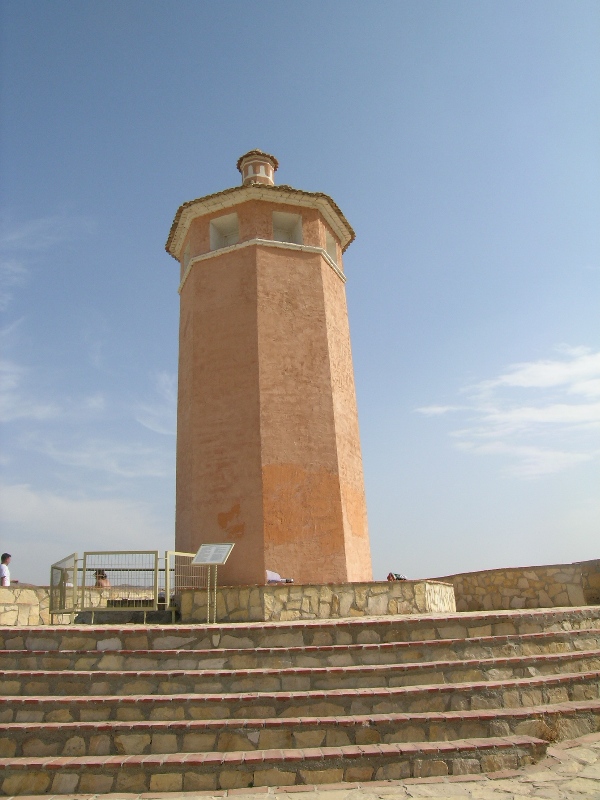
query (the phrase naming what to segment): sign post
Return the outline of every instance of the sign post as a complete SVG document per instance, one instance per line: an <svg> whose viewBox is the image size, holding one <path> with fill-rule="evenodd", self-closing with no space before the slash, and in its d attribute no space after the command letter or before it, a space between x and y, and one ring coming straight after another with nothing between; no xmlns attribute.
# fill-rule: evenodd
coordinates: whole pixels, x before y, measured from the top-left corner
<svg viewBox="0 0 600 800"><path fill-rule="evenodd" d="M218 543L214 544L202 544L191 563L200 566L207 566L207 624L216 623L217 589L217 569L219 565L225 564L234 546L234 543Z"/></svg>

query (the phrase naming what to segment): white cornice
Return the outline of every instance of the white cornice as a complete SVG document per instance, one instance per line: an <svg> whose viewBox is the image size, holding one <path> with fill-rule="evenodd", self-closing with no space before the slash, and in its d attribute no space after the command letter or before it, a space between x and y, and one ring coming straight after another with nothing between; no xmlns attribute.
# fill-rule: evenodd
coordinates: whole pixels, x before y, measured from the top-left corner
<svg viewBox="0 0 600 800"><path fill-rule="evenodd" d="M339 240L344 251L354 238L354 232L341 212L329 196L318 193L311 193L285 187L254 185L242 186L184 204L180 209L169 238L167 250L176 260L181 260L181 249L186 235L193 220L199 217L230 209L242 203L252 200L261 200L269 202L318 209Z"/></svg>
<svg viewBox="0 0 600 800"><path fill-rule="evenodd" d="M181 292L186 281L194 265L223 254L242 249L247 247L256 245L281 248L310 253L316 253L322 256L327 263L345 284L347 278L343 272L324 249L319 247L298 244L271 240L257 239L252 239L194 257L190 261L182 278L178 291Z"/></svg>

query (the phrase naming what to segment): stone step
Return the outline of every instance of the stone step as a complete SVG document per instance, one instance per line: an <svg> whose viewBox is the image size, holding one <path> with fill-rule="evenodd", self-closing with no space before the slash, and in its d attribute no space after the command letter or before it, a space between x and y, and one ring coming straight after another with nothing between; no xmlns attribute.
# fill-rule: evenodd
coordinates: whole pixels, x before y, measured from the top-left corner
<svg viewBox="0 0 600 800"><path fill-rule="evenodd" d="M501 708L488 710L357 715L321 717L170 721L39 723L4 723L0 737L0 758L102 755L133 755L171 753L302 748L421 741L451 740L525 734L552 741L580 736L600 730L600 700L569 702L522 708Z"/></svg>
<svg viewBox="0 0 600 800"><path fill-rule="evenodd" d="M247 787L303 785L445 775L459 775L519 768L537 761L545 754L546 742L530 736L511 736L483 739L471 739L449 742L425 742L353 745L338 747L318 747L289 750L277 749L225 752L183 753L143 755L25 758L0 759L0 791L6 795L67 794L76 792L82 794L166 792L217 790Z"/></svg>
<svg viewBox="0 0 600 800"><path fill-rule="evenodd" d="M142 671L39 671L5 670L0 673L0 692L4 695L116 695L263 692L277 692L440 684L452 684L477 681L494 681L539 675L600 671L600 650L473 660L342 667L318 667L244 670L198 670Z"/></svg>
<svg viewBox="0 0 600 800"><path fill-rule="evenodd" d="M579 700L596 700L600 695L600 670L589 672L504 680L387 688L383 687L305 691L204 694L195 693L185 694L64 696L0 696L0 722L40 722L169 720L319 716L339 716L361 714L427 711L471 710L510 707L525 707Z"/></svg>
<svg viewBox="0 0 600 800"><path fill-rule="evenodd" d="M464 612L445 615L424 615L324 620L305 620L293 622L231 623L224 625L121 626L117 625L80 626L7 627L0 629L0 650L14 649L41 650L97 650L180 649L203 650L216 648L245 649L323 645L372 644L399 641L420 641L428 639L460 639L487 636L501 636L600 627L600 605L579 608L535 609L524 611Z"/></svg>
<svg viewBox="0 0 600 800"><path fill-rule="evenodd" d="M327 645L261 649L153 650L35 650L13 649L0 651L0 669L45 670L103 670L242 669L329 666L351 666L401 663L423 661L478 659L599 649L600 645L600 628L579 630L559 631L502 636L490 636L462 639L439 639L409 642L389 642L373 644Z"/></svg>

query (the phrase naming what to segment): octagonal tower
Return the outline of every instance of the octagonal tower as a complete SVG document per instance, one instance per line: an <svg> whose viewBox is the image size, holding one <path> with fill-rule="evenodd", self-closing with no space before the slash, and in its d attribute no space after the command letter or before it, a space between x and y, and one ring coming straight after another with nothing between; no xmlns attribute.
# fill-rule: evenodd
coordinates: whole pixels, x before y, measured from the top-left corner
<svg viewBox="0 0 600 800"><path fill-rule="evenodd" d="M220 584L263 584L267 568L302 584L372 580L362 466L342 260L342 254L355 235L336 203L326 195L273 184L278 162L274 157L255 149L238 159L243 185L185 203L177 211L165 249L180 262L180 310L176 502L176 550L194 553L202 542L236 542L233 554L219 574Z"/></svg>

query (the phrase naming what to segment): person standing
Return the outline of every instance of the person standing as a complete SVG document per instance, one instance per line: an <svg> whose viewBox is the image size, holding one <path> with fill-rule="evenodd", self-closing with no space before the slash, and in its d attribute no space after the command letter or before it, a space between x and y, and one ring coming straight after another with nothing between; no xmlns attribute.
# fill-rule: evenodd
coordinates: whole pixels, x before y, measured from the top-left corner
<svg viewBox="0 0 600 800"><path fill-rule="evenodd" d="M0 561L0 586L5 587L10 587L10 573L8 565L9 565L12 556L8 553L2 553Z"/></svg>

